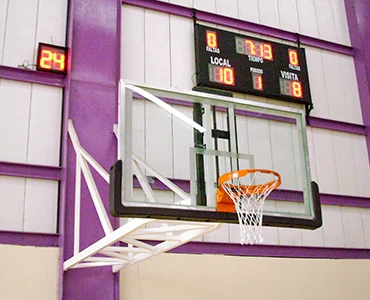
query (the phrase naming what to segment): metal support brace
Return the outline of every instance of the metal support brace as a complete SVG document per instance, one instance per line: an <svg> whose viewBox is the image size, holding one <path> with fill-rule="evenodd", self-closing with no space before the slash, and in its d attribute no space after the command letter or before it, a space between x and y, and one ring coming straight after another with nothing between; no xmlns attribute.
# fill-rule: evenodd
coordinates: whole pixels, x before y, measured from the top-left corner
<svg viewBox="0 0 370 300"><path fill-rule="evenodd" d="M124 225L114 231L110 222L94 180L89 165L92 167L109 183L109 175L86 151L80 144L71 119L68 124L68 130L76 155L75 211L74 238L74 251L73 256L65 261L63 265L65 271L71 268L80 268L91 267L112 266L112 271L117 272L123 268L140 262L180 246L221 227L220 223L177 221L149 219L131 219ZM87 184L91 197L98 214L99 220L103 228L105 236L81 251L79 246L80 238L80 218L82 213L80 209L81 195L81 175L83 175ZM136 164L149 167L135 157ZM150 224L150 228L145 227Z"/></svg>

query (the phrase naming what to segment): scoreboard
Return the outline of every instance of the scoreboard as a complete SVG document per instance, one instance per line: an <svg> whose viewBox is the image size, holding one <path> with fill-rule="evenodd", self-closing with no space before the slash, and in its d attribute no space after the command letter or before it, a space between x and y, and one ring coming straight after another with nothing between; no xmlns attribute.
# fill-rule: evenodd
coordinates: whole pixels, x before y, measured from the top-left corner
<svg viewBox="0 0 370 300"><path fill-rule="evenodd" d="M304 104L312 104L311 100L305 50L301 48L252 37L230 32L214 28L196 24L195 32L196 52L197 86L207 87L230 91L250 94Z"/></svg>

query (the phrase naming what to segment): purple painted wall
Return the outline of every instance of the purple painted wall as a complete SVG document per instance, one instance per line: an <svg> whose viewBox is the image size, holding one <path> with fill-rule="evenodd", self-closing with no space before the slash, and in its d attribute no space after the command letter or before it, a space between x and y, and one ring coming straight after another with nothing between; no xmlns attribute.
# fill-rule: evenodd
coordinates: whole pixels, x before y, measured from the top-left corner
<svg viewBox="0 0 370 300"><path fill-rule="evenodd" d="M370 92L369 88L370 78L370 28L369 24L370 16L370 2L367 0L345 0L346 9L351 41L355 51L355 65L362 111L363 119L367 134L368 156L370 160Z"/></svg>
<svg viewBox="0 0 370 300"><path fill-rule="evenodd" d="M121 2L116 0L75 0L70 2L68 46L71 50L71 67L70 76L67 87L66 101L67 115L73 122L81 144L107 172L116 159L116 138L112 132L114 123L117 123L117 86L119 75L119 55L120 43L119 39ZM88 268L84 269L71 269L64 273L64 279L62 283L63 299L100 299L109 300L118 299L118 275L112 273L112 268ZM67 155L66 170L65 216L62 235L63 235L64 261L72 256L73 248L75 153L69 139L63 150ZM81 199L81 249L85 248L104 236L102 228L99 221L89 193L83 180ZM104 203L108 209L109 188L106 182L93 172L99 190L102 196Z"/></svg>

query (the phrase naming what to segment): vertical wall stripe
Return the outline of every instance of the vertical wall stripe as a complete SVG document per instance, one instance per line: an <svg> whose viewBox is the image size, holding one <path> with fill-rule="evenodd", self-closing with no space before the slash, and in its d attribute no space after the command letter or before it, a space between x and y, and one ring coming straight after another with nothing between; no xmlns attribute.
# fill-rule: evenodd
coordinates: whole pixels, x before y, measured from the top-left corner
<svg viewBox="0 0 370 300"><path fill-rule="evenodd" d="M370 5L369 1L363 0L345 0L345 4L350 35L352 46L356 49L355 54L355 66L362 111L363 121L366 128L367 137L368 156L370 160L370 136L369 132L370 126L370 93L369 89L370 77L370 55L368 50L370 49L370 29L369 25L370 13Z"/></svg>

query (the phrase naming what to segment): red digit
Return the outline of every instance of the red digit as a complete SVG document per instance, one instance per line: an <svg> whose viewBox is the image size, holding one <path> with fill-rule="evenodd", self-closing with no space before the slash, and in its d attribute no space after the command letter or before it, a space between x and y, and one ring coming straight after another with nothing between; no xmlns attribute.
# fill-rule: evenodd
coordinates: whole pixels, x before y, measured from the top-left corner
<svg viewBox="0 0 370 300"><path fill-rule="evenodd" d="M289 60L290 64L295 65L293 66L298 66L299 64L298 55L296 50L290 49L288 51L289 56Z"/></svg>
<svg viewBox="0 0 370 300"><path fill-rule="evenodd" d="M230 85L234 85L234 73L232 68L224 68L223 71L223 82L226 84Z"/></svg>
<svg viewBox="0 0 370 300"><path fill-rule="evenodd" d="M55 68L56 69L58 69L62 71L65 69L65 55L63 54L57 53L53 53L53 60Z"/></svg>
<svg viewBox="0 0 370 300"><path fill-rule="evenodd" d="M212 31L208 31L208 29L206 33L207 41L207 45L211 48L217 48L218 44L217 46L217 37L216 32Z"/></svg>
<svg viewBox="0 0 370 300"><path fill-rule="evenodd" d="M245 43L247 47L247 54L255 56L253 55L256 55L255 46L253 42L254 41L249 40L245 40Z"/></svg>
<svg viewBox="0 0 370 300"><path fill-rule="evenodd" d="M272 47L270 44L263 44L264 49L263 54L264 52L263 58L269 60L273 60Z"/></svg>
<svg viewBox="0 0 370 300"><path fill-rule="evenodd" d="M42 52L40 62L40 66L45 69L51 69L51 63L53 59L53 55L52 51L46 50L42 50Z"/></svg>
<svg viewBox="0 0 370 300"><path fill-rule="evenodd" d="M253 75L253 88L257 90L263 90L263 84L262 75L258 74L259 75L255 74L257 75Z"/></svg>
<svg viewBox="0 0 370 300"><path fill-rule="evenodd" d="M292 88L293 94L295 97L302 98L302 91L301 82L297 81L293 81L292 84Z"/></svg>

